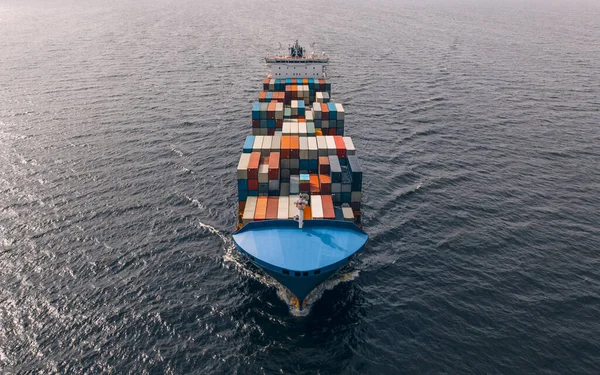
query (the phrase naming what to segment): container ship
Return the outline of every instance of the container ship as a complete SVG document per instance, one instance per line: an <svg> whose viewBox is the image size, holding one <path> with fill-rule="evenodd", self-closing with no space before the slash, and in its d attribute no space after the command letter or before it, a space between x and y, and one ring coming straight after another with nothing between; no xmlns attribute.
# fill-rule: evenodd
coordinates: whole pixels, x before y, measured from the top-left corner
<svg viewBox="0 0 600 375"><path fill-rule="evenodd" d="M361 224L361 207L363 174L352 138L345 135L345 111L343 105L331 99L331 86L326 74L329 59L324 53L320 55L307 51L296 41L287 52L265 58L266 64L271 70L263 82L263 88L252 108L252 134L246 137L237 168L237 178L239 209L239 223L233 239L238 250L253 263L288 289L293 295L296 306L302 309L309 294L314 288L337 272L358 252L363 249L368 237Z"/></svg>

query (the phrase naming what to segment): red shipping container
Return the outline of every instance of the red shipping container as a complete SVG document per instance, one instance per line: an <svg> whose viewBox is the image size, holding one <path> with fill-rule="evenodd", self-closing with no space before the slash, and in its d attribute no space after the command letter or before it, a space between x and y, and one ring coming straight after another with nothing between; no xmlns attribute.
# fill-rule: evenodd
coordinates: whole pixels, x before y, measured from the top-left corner
<svg viewBox="0 0 600 375"><path fill-rule="evenodd" d="M250 190L254 191L258 191L258 180L256 179L249 179L248 182L248 188L249 192Z"/></svg>
<svg viewBox="0 0 600 375"><path fill-rule="evenodd" d="M323 217L326 219L335 219L335 214L333 202L332 197L331 195L321 195L323 210Z"/></svg>
<svg viewBox="0 0 600 375"><path fill-rule="evenodd" d="M330 173L330 168L329 157L327 156L319 156L318 163L318 169L320 174L329 175Z"/></svg>
<svg viewBox="0 0 600 375"><path fill-rule="evenodd" d="M270 153L269 162L269 168L268 175L270 180L278 180L279 178L280 162L280 152L272 152Z"/></svg>
<svg viewBox="0 0 600 375"><path fill-rule="evenodd" d="M329 175L327 174L319 174L319 179L321 194L325 195L327 194L331 194L331 179Z"/></svg>
<svg viewBox="0 0 600 375"><path fill-rule="evenodd" d="M268 197L267 203L266 214L266 219L269 220L277 219L278 213L278 209L279 197Z"/></svg>
<svg viewBox="0 0 600 375"><path fill-rule="evenodd" d="M346 158L346 152L345 143L342 136L337 136L337 134L334 138L335 143L337 152L337 156L340 158Z"/></svg>
<svg viewBox="0 0 600 375"><path fill-rule="evenodd" d="M267 135L269 135L273 136L275 132L275 129L273 128L268 128L267 131Z"/></svg>
<svg viewBox="0 0 600 375"><path fill-rule="evenodd" d="M248 165L248 179L251 180L251 179L256 180L258 179L258 170L261 159L261 153L259 152L252 152L250 155L250 159Z"/></svg>
<svg viewBox="0 0 600 375"><path fill-rule="evenodd" d="M260 126L260 120L252 120L252 128L259 128Z"/></svg>

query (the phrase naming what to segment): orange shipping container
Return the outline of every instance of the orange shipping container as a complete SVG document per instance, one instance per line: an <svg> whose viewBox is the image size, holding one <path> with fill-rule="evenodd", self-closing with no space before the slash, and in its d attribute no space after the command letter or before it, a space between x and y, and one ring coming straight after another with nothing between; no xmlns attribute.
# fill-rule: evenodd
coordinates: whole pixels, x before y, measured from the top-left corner
<svg viewBox="0 0 600 375"><path fill-rule="evenodd" d="M328 105L325 103L321 103L321 119L324 120L329 120L329 112Z"/></svg>
<svg viewBox="0 0 600 375"><path fill-rule="evenodd" d="M290 159L291 147L291 139L290 141L291 136L289 136L285 135L281 137L281 149L280 158L283 159Z"/></svg>
<svg viewBox="0 0 600 375"><path fill-rule="evenodd" d="M337 152L337 156L340 158L346 158L346 150L344 141L342 136L337 136L337 134L334 138L335 143Z"/></svg>
<svg viewBox="0 0 600 375"><path fill-rule="evenodd" d="M272 101L268 104L267 111L267 119L271 119L271 120L275 119L276 102Z"/></svg>
<svg viewBox="0 0 600 375"><path fill-rule="evenodd" d="M320 194L319 178L317 174L310 174L310 190L311 194Z"/></svg>
<svg viewBox="0 0 600 375"><path fill-rule="evenodd" d="M280 157L280 153L278 152L272 152L270 153L269 162L269 179L271 180L275 180L279 179Z"/></svg>
<svg viewBox="0 0 600 375"><path fill-rule="evenodd" d="M250 156L249 162L248 165L248 179L258 179L258 170L261 159L261 153L259 152L252 152Z"/></svg>
<svg viewBox="0 0 600 375"><path fill-rule="evenodd" d="M332 197L331 195L321 195L323 210L323 217L326 219L335 219L335 213L333 204Z"/></svg>
<svg viewBox="0 0 600 375"><path fill-rule="evenodd" d="M304 218L305 220L309 220L312 219L312 211L310 206L307 206L304 210Z"/></svg>
<svg viewBox="0 0 600 375"><path fill-rule="evenodd" d="M264 196L259 196L257 199L257 203L255 211L254 219L255 221L264 220L266 219L267 205L268 201L268 197Z"/></svg>
<svg viewBox="0 0 600 375"><path fill-rule="evenodd" d="M290 159L299 159L299 136L295 135L296 136L290 136L290 150L291 148L290 155Z"/></svg>
<svg viewBox="0 0 600 375"><path fill-rule="evenodd" d="M278 209L279 197L273 197L275 196L271 197L268 197L267 203L266 214L266 219L269 220L277 219L278 211Z"/></svg>

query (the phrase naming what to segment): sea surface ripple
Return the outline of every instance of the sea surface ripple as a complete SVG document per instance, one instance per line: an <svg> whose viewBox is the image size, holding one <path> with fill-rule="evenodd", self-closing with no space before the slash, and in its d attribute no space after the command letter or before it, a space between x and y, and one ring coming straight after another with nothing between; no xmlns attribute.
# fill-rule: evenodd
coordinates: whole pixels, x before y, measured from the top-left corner
<svg viewBox="0 0 600 375"><path fill-rule="evenodd" d="M598 374L600 359L600 3L592 0L510 1L409 0L268 2L232 0L2 1L0 11L0 374L400 374L533 374ZM346 106L346 132L354 138L365 173L364 223L371 238L366 250L343 275L319 288L304 315L293 309L281 288L237 256L231 238L237 217L235 169L244 137L250 133L250 111L266 71L262 57L297 39L329 53L333 97Z"/></svg>

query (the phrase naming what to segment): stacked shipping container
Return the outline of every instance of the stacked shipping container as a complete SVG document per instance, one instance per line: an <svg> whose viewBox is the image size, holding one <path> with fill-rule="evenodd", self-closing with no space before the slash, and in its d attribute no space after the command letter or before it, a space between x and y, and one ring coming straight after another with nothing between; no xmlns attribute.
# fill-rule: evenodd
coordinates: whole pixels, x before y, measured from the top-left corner
<svg viewBox="0 0 600 375"><path fill-rule="evenodd" d="M263 83L263 91L259 95L259 102L252 106L252 121L253 135L246 137L238 164L237 173L240 223L245 224L251 221L275 219L291 219L298 213L294 203L302 192L310 196L310 203L305 212L305 219L333 219L360 222L362 191L362 172L351 137L343 137L345 113L343 106L330 100L330 85L327 79L298 78L278 79L267 79Z"/></svg>

